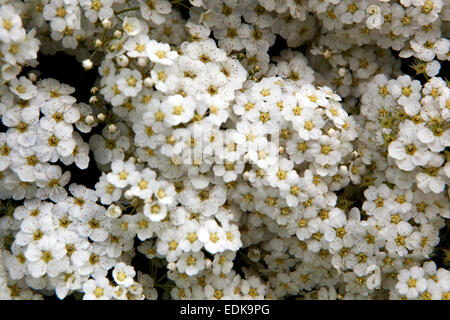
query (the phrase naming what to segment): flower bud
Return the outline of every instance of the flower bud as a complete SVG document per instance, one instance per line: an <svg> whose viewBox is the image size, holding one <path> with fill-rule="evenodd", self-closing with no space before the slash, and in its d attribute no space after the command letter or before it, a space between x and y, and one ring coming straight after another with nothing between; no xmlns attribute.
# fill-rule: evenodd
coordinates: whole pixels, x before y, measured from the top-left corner
<svg viewBox="0 0 450 320"><path fill-rule="evenodd" d="M92 104L96 104L98 101L98 97L96 96L91 96L90 100L89 98L89 103Z"/></svg>
<svg viewBox="0 0 450 320"><path fill-rule="evenodd" d="M89 70L93 68L93 64L91 60L89 59L85 59L84 61L83 59L82 65L85 70Z"/></svg>
<svg viewBox="0 0 450 320"><path fill-rule="evenodd" d="M122 55L118 57L117 56L116 60L119 66L124 67L126 67L129 63L129 59L124 55Z"/></svg>
<svg viewBox="0 0 450 320"><path fill-rule="evenodd" d="M106 117L105 114L101 113L97 115L97 116L98 121L102 121L101 122L105 120Z"/></svg>
<svg viewBox="0 0 450 320"><path fill-rule="evenodd" d="M146 77L144 80L144 86L148 88L151 88L154 84L153 80L149 77Z"/></svg>
<svg viewBox="0 0 450 320"><path fill-rule="evenodd" d="M119 206L112 204L108 207L107 212L108 216L112 218L118 218L120 217L122 213L122 210Z"/></svg>
<svg viewBox="0 0 450 320"><path fill-rule="evenodd" d="M103 43L100 39L96 39L94 43L95 48L97 48L101 47Z"/></svg>
<svg viewBox="0 0 450 320"><path fill-rule="evenodd" d="M29 72L27 76L30 81L35 82L37 80L37 76L36 73L32 72Z"/></svg>
<svg viewBox="0 0 450 320"><path fill-rule="evenodd" d="M87 115L85 118L85 123L89 125L91 125L95 122L95 118L91 115Z"/></svg>
<svg viewBox="0 0 450 320"><path fill-rule="evenodd" d="M108 19L104 19L102 22L102 24L103 28L108 29L110 29L112 26L112 24L110 20Z"/></svg>
<svg viewBox="0 0 450 320"><path fill-rule="evenodd" d="M99 91L98 87L94 87L96 86L92 87L90 91L92 95L93 94L94 95L95 94Z"/></svg>
<svg viewBox="0 0 450 320"><path fill-rule="evenodd" d="M124 197L128 200L130 200L134 197L131 191L129 190L128 190L124 192Z"/></svg>
<svg viewBox="0 0 450 320"><path fill-rule="evenodd" d="M205 269L209 269L211 268L213 264L211 260L212 259L206 258L205 259Z"/></svg>
<svg viewBox="0 0 450 320"><path fill-rule="evenodd" d="M118 131L118 127L114 124L110 124L108 127L108 132L112 134L116 133Z"/></svg>
<svg viewBox="0 0 450 320"><path fill-rule="evenodd" d="M142 57L140 57L139 59L138 57L137 64L141 67L146 67L148 64L148 60L146 58Z"/></svg>
<svg viewBox="0 0 450 320"><path fill-rule="evenodd" d="M247 253L249 259L254 262L258 262L260 258L260 250L257 248L252 248L248 251L248 255Z"/></svg>
<svg viewBox="0 0 450 320"><path fill-rule="evenodd" d="M120 30L116 30L113 35L116 39L121 39L123 34Z"/></svg>

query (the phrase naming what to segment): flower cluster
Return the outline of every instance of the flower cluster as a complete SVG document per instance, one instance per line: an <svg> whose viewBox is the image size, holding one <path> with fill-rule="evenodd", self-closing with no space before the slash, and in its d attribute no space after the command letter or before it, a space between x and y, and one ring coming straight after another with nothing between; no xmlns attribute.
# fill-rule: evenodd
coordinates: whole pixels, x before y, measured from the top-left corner
<svg viewBox="0 0 450 320"><path fill-rule="evenodd" d="M72 295L86 299L286 299L450 299L449 255L438 259L438 251L445 252L450 216L450 165L448 148L450 144L450 90L440 68L450 60L450 5L443 0L275 0L27 0L23 1L3 0L0 5L0 229L0 299L41 299L54 293L60 299ZM38 53L50 55L60 52L75 56L84 69L98 72L87 102L74 99L77 88L40 76ZM71 176L88 169L98 175L81 177L94 183L90 187ZM405 73L406 61L414 59L413 72Z"/></svg>

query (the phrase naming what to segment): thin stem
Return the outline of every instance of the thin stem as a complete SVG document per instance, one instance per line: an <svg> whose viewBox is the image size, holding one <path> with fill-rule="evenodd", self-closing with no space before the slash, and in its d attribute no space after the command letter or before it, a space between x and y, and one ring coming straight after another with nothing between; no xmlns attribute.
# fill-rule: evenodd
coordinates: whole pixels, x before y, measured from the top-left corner
<svg viewBox="0 0 450 320"><path fill-rule="evenodd" d="M183 3L183 0L173 0L175 1L170 1L170 2L172 5L176 5L177 4L182 6L188 9L190 9L190 7Z"/></svg>
<svg viewBox="0 0 450 320"><path fill-rule="evenodd" d="M155 286L157 284L162 280L167 277L167 273L165 273L162 277L155 282Z"/></svg>
<svg viewBox="0 0 450 320"><path fill-rule="evenodd" d="M139 7L132 7L130 8L124 9L120 11L113 13L116 15L120 15L118 14L124 13L129 11L133 11L138 10L141 8Z"/></svg>

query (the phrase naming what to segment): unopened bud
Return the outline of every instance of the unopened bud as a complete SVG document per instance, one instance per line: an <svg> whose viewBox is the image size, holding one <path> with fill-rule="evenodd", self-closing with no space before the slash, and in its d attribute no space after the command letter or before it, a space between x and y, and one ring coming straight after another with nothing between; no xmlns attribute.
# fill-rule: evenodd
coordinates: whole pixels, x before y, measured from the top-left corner
<svg viewBox="0 0 450 320"><path fill-rule="evenodd" d="M96 86L92 87L90 91L92 95L93 94L94 95L95 94L99 91L98 87L94 87Z"/></svg>
<svg viewBox="0 0 450 320"><path fill-rule="evenodd" d="M97 48L101 47L103 43L100 39L96 39L94 43L95 48Z"/></svg>
<svg viewBox="0 0 450 320"><path fill-rule="evenodd" d="M87 115L85 118L85 123L89 125L91 125L95 122L95 118L91 115Z"/></svg>
<svg viewBox="0 0 450 320"><path fill-rule="evenodd" d="M285 148L282 146L280 146L279 149L279 154L284 154L285 152Z"/></svg>
<svg viewBox="0 0 450 320"><path fill-rule="evenodd" d="M85 59L84 61L83 59L82 65L85 70L89 70L93 68L93 64L91 60L89 59Z"/></svg>
<svg viewBox="0 0 450 320"><path fill-rule="evenodd" d="M120 30L116 30L113 35L116 39L121 39L123 35L123 34Z"/></svg>
<svg viewBox="0 0 450 320"><path fill-rule="evenodd" d="M175 262L170 262L171 263L168 263L167 267L169 270L173 270L172 271L177 269L177 266Z"/></svg>
<svg viewBox="0 0 450 320"><path fill-rule="evenodd" d="M122 213L122 209L118 206L113 204L108 207L107 212L108 216L112 218L118 218L120 217Z"/></svg>
<svg viewBox="0 0 450 320"><path fill-rule="evenodd" d="M27 76L30 81L35 82L37 79L37 75L33 72L29 72Z"/></svg>
<svg viewBox="0 0 450 320"><path fill-rule="evenodd" d="M347 71L346 69L341 67L341 68L338 69L338 74L340 77L344 77L347 72Z"/></svg>
<svg viewBox="0 0 450 320"><path fill-rule="evenodd" d="M129 190L128 190L124 192L124 195L127 200L129 200L133 198L134 197L132 192Z"/></svg>
<svg viewBox="0 0 450 320"><path fill-rule="evenodd" d="M120 55L122 56L117 57L116 60L119 66L124 67L128 66L129 60L125 55Z"/></svg>
<svg viewBox="0 0 450 320"><path fill-rule="evenodd" d="M213 264L211 260L212 259L206 258L205 259L205 267L206 269L210 269L211 268Z"/></svg>
<svg viewBox="0 0 450 320"><path fill-rule="evenodd" d="M149 77L146 77L144 80L144 86L148 88L151 88L154 84L153 80Z"/></svg>
<svg viewBox="0 0 450 320"><path fill-rule="evenodd" d="M259 261L260 257L260 250L257 248L251 248L248 252L248 256L251 261L255 262Z"/></svg>
<svg viewBox="0 0 450 320"><path fill-rule="evenodd" d="M112 134L116 133L118 129L118 127L114 124L110 124L108 127L108 132Z"/></svg>
<svg viewBox="0 0 450 320"><path fill-rule="evenodd" d="M139 59L138 57L137 64L141 67L146 67L148 64L148 60L146 58L142 57L140 57Z"/></svg>
<svg viewBox="0 0 450 320"><path fill-rule="evenodd" d="M108 19L104 19L102 22L102 24L103 28L108 29L110 29L112 26L112 24L110 20Z"/></svg>
<svg viewBox="0 0 450 320"><path fill-rule="evenodd" d="M101 113L100 112L97 116L98 121L102 121L101 122L105 120L106 117L105 114Z"/></svg>
<svg viewBox="0 0 450 320"><path fill-rule="evenodd" d="M89 98L89 103L92 104L96 104L98 101L98 97L96 96L91 96L90 100Z"/></svg>

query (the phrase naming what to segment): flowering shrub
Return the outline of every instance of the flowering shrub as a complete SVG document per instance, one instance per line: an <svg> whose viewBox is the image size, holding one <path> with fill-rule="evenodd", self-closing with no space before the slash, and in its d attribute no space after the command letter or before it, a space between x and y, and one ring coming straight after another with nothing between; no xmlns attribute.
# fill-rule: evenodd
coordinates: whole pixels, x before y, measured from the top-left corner
<svg viewBox="0 0 450 320"><path fill-rule="evenodd" d="M448 240L449 203L450 90L442 72L450 60L450 4L442 0L189 0L1 0L0 5L0 200L0 299L39 299L51 295L89 299L268 299L450 299L450 282ZM39 59L59 52L74 56L84 69L97 72L87 100L75 99L78 88L44 76ZM94 181L93 186L85 186L82 181Z"/></svg>

